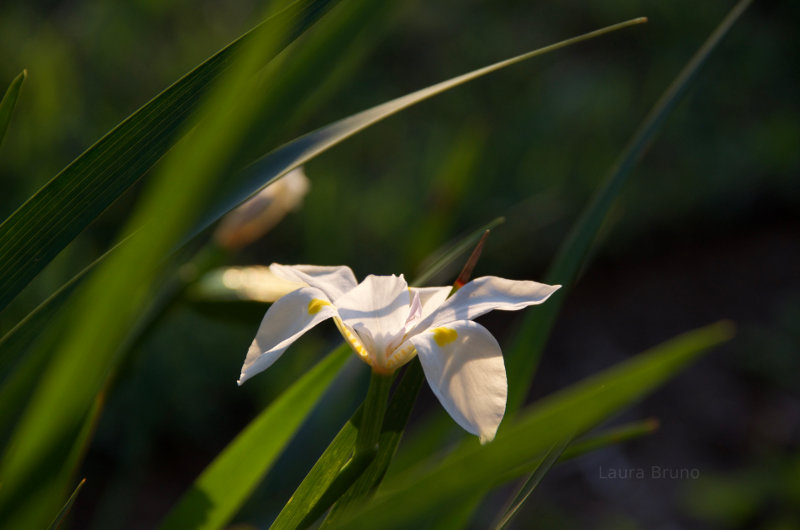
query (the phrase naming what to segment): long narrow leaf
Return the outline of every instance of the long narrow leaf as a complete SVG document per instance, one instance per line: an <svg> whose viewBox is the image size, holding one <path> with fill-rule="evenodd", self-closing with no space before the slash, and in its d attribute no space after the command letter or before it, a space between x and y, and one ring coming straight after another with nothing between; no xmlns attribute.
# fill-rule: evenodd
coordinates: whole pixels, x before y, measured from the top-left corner
<svg viewBox="0 0 800 530"><path fill-rule="evenodd" d="M507 410L512 412L521 406L529 391L537 356L534 352L540 351L544 346L564 300L591 252L595 240L602 224L632 170L643 155L668 115L683 95L700 68L727 32L752 0L740 0L689 61L655 104L622 152L560 249L545 278L545 283L565 285L537 311L527 313L513 345L506 353L509 393Z"/></svg>
<svg viewBox="0 0 800 530"><path fill-rule="evenodd" d="M337 434L317 461L272 524L271 529L293 529L301 527L301 523L314 517L310 514L336 478L342 468L351 456L358 433L358 427L360 420L361 409L359 408Z"/></svg>
<svg viewBox="0 0 800 530"><path fill-rule="evenodd" d="M141 311L157 277L164 255L172 248L202 202L212 194L214 183L232 155L234 146L248 128L252 105L259 101L258 85L253 78L254 73L276 50L283 38L279 27L270 32L260 32L244 46L222 83L216 84L205 101L192 134L172 150L152 185L145 193L130 227L142 226L134 237L99 268L77 294L75 309L56 353L41 376L39 384L0 461L0 515L10 527L41 527L35 511L19 511L20 499L26 499L28 506L35 506L38 501L49 503L47 497L39 497L38 492L47 487L61 468L55 464L64 459L64 449L72 446L114 360L114 355ZM187 188L183 180L185 173L193 176L193 187ZM39 506L38 518L47 513L49 504ZM157 217L162 224L144 222Z"/></svg>
<svg viewBox="0 0 800 530"><path fill-rule="evenodd" d="M655 419L651 418L649 419L641 420L614 427L608 428L576 441L569 445L560 456L559 461L563 461L575 458L592 451L603 448L654 433L659 428L659 422Z"/></svg>
<svg viewBox="0 0 800 530"><path fill-rule="evenodd" d="M570 444L563 451L555 462L549 464L547 468L542 468L542 461L536 460L524 464L521 468L510 473L509 476L520 476L533 471L529 480L535 487L541 480L544 474L553 464L562 462L576 458L584 454L651 434L658 428L658 422L653 419L647 419L609 428L589 435ZM453 505L448 505L446 509L437 510L435 522L433 526L436 530L449 530L455 528L467 528L470 521L490 488L484 488L477 493L473 493ZM517 509L523 505L519 504Z"/></svg>
<svg viewBox="0 0 800 530"><path fill-rule="evenodd" d="M502 515L495 526L496 530L501 530L509 525L511 521L517 514L519 510L543 479L552 466L556 463L570 441L566 439L553 445L548 451L533 473L525 482L516 496Z"/></svg>
<svg viewBox="0 0 800 530"><path fill-rule="evenodd" d="M78 234L95 218L150 169L170 148L185 130L188 123L208 89L229 67L236 51L248 40L263 32L273 32L288 25L293 27L286 35L288 41L317 19L330 0L295 0L289 7L241 37L197 67L126 119L71 163L0 225L0 310Z"/></svg>
<svg viewBox="0 0 800 530"><path fill-rule="evenodd" d="M187 239L199 233L237 205L261 189L287 173L355 134L413 105L473 80L526 60L618 30L646 22L642 17L609 26L513 57L430 86L363 111L306 134L269 153L248 167L224 189L218 191L219 200L205 212L195 229L187 235Z"/></svg>
<svg viewBox="0 0 800 530"><path fill-rule="evenodd" d="M84 477L78 484L73 492L48 528L48 530L58 530L61 526L69 513L81 489L85 483L86 479Z"/></svg>
<svg viewBox="0 0 800 530"><path fill-rule="evenodd" d="M524 465L534 460L559 440L577 435L651 391L674 375L702 352L730 338L733 329L729 323L722 322L680 336L543 400L519 416L517 421L486 446L468 445L461 448L438 466L433 462L422 464L419 468L434 470L419 472L411 471L387 483L372 502L342 520L338 528L402 528L437 507L467 496L477 490L509 480L524 473Z"/></svg>
<svg viewBox="0 0 800 530"><path fill-rule="evenodd" d="M54 317L57 311L79 284L82 279L112 252L119 247L116 245L110 249L64 284L6 333L0 340L0 387L5 384L6 373L26 352L30 346L41 333L43 326ZM4 403L1 398L0 403Z"/></svg>
<svg viewBox="0 0 800 530"><path fill-rule="evenodd" d="M349 347L342 345L291 386L242 431L215 459L200 476L167 517L161 526L164 530L175 529L210 529L223 527L234 515L273 464L325 390L333 380L350 355Z"/></svg>
<svg viewBox="0 0 800 530"><path fill-rule="evenodd" d="M1 145L11 120L12 115L23 83L27 76L27 71L25 69L13 79L0 102L0 145Z"/></svg>

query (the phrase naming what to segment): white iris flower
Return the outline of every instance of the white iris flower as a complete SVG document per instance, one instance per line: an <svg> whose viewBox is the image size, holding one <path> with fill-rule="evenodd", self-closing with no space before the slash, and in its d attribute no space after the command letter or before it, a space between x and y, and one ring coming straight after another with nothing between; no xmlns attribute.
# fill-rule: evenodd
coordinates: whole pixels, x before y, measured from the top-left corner
<svg viewBox="0 0 800 530"><path fill-rule="evenodd" d="M418 355L427 380L433 391L447 411L459 425L485 443L493 439L505 411L507 395L506 371L500 347L489 331L472 320L492 310L516 310L543 302L560 287L529 281L515 281L492 276L479 277L467 283L448 299L451 287L409 287L403 276L368 276L359 284L350 268L305 265L291 266L272 264L270 269L286 293L269 308L248 351L238 383L243 382L272 365L299 336L324 320L333 318L342 335L358 356L378 373L389 374Z"/></svg>

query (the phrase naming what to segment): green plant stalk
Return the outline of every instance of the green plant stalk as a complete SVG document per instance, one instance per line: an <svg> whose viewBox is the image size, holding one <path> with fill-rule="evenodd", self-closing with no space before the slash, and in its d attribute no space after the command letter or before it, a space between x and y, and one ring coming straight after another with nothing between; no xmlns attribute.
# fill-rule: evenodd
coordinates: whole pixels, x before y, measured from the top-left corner
<svg viewBox="0 0 800 530"><path fill-rule="evenodd" d="M367 396L364 401L364 408L360 427L355 447L355 458L365 454L374 456L377 451L377 445L386 409L389 394L394 378L394 374L382 374L372 370Z"/></svg>
<svg viewBox="0 0 800 530"><path fill-rule="evenodd" d="M394 379L394 374L382 374L372 371L367 394L359 410L360 418L358 433L355 441L353 454L349 461L342 467L332 482L302 521L298 527L303 528L310 526L354 484L373 461L378 453L378 445L385 415L389 393Z"/></svg>
<svg viewBox="0 0 800 530"><path fill-rule="evenodd" d="M358 479L365 471L375 457L376 451L367 452L363 451L352 456L337 474L331 483L297 526L298 529L304 529L309 527L327 511ZM281 527L273 524L273 528L279 528Z"/></svg>
<svg viewBox="0 0 800 530"><path fill-rule="evenodd" d="M351 456L354 448L363 409L363 403L340 430L306 476L279 514L271 526L271 530L284 530L307 527L314 523L331 505L341 494L341 486L334 483ZM329 495L329 491L336 492Z"/></svg>
<svg viewBox="0 0 800 530"><path fill-rule="evenodd" d="M396 390L393 395L384 419L380 437L378 453L367 468L344 494L337 500L320 528L326 528L334 522L354 504L363 501L371 496L384 476L389 465L403 436L404 430L410 415L411 409L408 405L415 402L424 379L421 365L418 360L413 360L407 367Z"/></svg>

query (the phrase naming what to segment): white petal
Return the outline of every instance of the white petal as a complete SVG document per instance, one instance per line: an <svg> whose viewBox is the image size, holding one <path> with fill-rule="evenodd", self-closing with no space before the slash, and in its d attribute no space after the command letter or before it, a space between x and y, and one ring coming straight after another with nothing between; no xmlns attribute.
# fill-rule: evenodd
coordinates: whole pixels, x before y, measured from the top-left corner
<svg viewBox="0 0 800 530"><path fill-rule="evenodd" d="M238 382L239 386L254 375L266 369L274 363L295 340L308 330L322 321L338 314L323 292L317 288L303 287L281 298L270 307L263 319L255 337L249 348Z"/></svg>
<svg viewBox="0 0 800 530"><path fill-rule="evenodd" d="M448 286L446 287L434 287L412 288L412 292L419 294L422 310L421 318L425 318L435 311L447 298L453 286Z"/></svg>
<svg viewBox="0 0 800 530"><path fill-rule="evenodd" d="M518 310L531 305L541 304L562 286L558 285L548 285L531 281L516 281L493 276L486 276L477 278L467 283L420 324L418 329L425 329L458 320L472 320L492 310Z"/></svg>
<svg viewBox="0 0 800 530"><path fill-rule="evenodd" d="M321 290L325 293L330 301L335 302L340 296L356 287L357 283L352 270L346 266L329 266L299 265L289 266L272 263L269 268L273 273L286 280L303 283Z"/></svg>
<svg viewBox="0 0 800 530"><path fill-rule="evenodd" d="M409 313L403 327L403 332L415 325L415 323L422 318L422 303L418 292L409 290L410 298L411 299L409 309Z"/></svg>
<svg viewBox="0 0 800 530"><path fill-rule="evenodd" d="M493 439L504 414L507 396L507 380L502 354L497 341L483 326L471 321L456 321L442 327L429 329L409 339L414 345L431 389L454 420L467 431L480 437L481 443L485 443Z"/></svg>
<svg viewBox="0 0 800 530"><path fill-rule="evenodd" d="M263 302L273 302L291 292L305 286L305 284L286 280L275 275L267 266L249 266L247 267L230 267L213 271L206 275L201 281L210 288L215 288L217 295L236 300L251 300ZM217 287L220 283L224 291Z"/></svg>
<svg viewBox="0 0 800 530"><path fill-rule="evenodd" d="M382 359L386 348L393 339L402 331L409 316L411 299L407 284L403 276L381 276L369 275L356 287L334 302L343 321L362 335L362 330L368 330L375 348L371 353L378 356L378 363Z"/></svg>

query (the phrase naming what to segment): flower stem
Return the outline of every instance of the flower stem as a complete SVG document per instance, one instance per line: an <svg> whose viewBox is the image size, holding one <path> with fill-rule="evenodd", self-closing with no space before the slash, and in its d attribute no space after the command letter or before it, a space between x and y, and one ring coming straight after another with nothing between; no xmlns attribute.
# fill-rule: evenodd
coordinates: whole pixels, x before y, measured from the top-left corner
<svg viewBox="0 0 800 530"><path fill-rule="evenodd" d="M371 377L368 391L364 403L362 419L355 446L355 455L370 454L376 451L387 403L389 393L393 379L393 374L380 374L373 371Z"/></svg>

